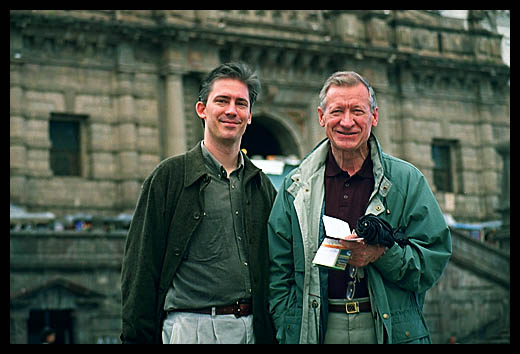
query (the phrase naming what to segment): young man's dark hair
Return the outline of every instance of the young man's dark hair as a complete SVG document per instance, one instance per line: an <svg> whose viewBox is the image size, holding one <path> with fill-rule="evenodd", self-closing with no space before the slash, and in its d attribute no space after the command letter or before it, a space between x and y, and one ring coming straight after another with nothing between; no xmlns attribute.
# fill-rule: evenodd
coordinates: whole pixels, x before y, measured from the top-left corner
<svg viewBox="0 0 520 354"><path fill-rule="evenodd" d="M249 91L250 111L251 111L254 104L261 89L260 81L257 75L247 64L240 62L236 62L234 63L225 63L212 70L208 75L201 83L199 89L198 101L203 102L206 106L209 93L210 93L214 82L219 79L230 78L239 80L247 86Z"/></svg>

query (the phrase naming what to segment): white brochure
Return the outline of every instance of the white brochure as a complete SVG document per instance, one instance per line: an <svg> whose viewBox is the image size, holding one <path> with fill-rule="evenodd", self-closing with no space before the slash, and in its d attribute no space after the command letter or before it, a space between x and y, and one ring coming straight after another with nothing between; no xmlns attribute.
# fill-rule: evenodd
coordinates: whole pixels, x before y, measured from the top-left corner
<svg viewBox="0 0 520 354"><path fill-rule="evenodd" d="M351 251L346 249L340 244L339 240L346 240L347 235L351 235L351 231L348 223L342 220L325 215L323 215L323 220L326 236L319 248L313 260L313 264L332 269L345 270L349 259L350 259ZM359 241L363 238L355 238L353 239L348 239L348 241Z"/></svg>

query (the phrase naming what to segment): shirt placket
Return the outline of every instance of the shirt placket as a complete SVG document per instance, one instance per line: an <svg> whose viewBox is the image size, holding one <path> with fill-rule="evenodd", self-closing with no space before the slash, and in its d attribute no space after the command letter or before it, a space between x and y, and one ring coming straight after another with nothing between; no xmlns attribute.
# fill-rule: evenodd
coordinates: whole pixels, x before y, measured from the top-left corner
<svg viewBox="0 0 520 354"><path fill-rule="evenodd" d="M243 189L240 177L241 168L231 174L229 180L229 186L231 206L233 215L233 226L235 237L235 239L239 253L240 267L243 273L244 285L245 292L244 297L247 298L251 296L251 288L248 256L247 243L244 225L243 194Z"/></svg>

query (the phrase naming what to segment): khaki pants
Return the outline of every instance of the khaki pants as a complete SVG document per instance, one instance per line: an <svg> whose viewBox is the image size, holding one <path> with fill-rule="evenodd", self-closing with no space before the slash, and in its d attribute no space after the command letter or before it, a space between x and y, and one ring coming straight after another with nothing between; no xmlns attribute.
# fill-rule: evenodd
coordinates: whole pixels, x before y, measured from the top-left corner
<svg viewBox="0 0 520 354"><path fill-rule="evenodd" d="M183 312L169 312L163 323L163 327L162 338L163 344L254 344L255 340L253 332L253 315L244 316L237 318L233 315L211 315Z"/></svg>
<svg viewBox="0 0 520 354"><path fill-rule="evenodd" d="M327 328L324 341L325 344L377 344L377 341L373 317L371 312L362 312L355 314L350 314L333 312L329 312ZM345 304L345 301L328 300L336 304Z"/></svg>

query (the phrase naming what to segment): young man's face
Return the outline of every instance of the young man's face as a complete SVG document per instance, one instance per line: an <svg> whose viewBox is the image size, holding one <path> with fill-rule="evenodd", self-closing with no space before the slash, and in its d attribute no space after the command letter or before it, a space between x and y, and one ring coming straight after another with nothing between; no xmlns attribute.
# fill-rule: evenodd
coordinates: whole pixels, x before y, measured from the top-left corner
<svg viewBox="0 0 520 354"><path fill-rule="evenodd" d="M252 115L250 110L249 93L247 85L240 81L235 79L224 78L215 81L210 92L206 105L199 101L196 105L196 110L199 117L205 120L205 128L204 139L210 139L217 140L222 143L239 142L246 129L247 125L251 123Z"/></svg>

